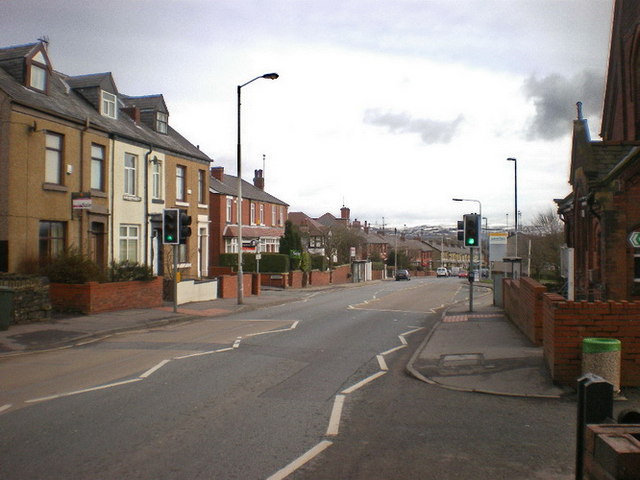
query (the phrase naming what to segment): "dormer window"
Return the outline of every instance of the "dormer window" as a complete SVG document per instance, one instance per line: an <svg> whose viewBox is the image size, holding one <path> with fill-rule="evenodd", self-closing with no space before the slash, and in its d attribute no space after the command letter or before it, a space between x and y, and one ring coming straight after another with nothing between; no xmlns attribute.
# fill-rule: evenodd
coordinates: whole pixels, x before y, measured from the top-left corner
<svg viewBox="0 0 640 480"><path fill-rule="evenodd" d="M102 109L101 114L108 117L113 118L117 118L117 111L116 106L117 98L114 94L104 91L101 91L102 97L102 103L101 101Z"/></svg>
<svg viewBox="0 0 640 480"><path fill-rule="evenodd" d="M156 131L160 133L166 134L168 129L168 114L161 112L157 112L156 115Z"/></svg>
<svg viewBox="0 0 640 480"><path fill-rule="evenodd" d="M31 59L27 61L28 85L31 88L45 93L47 89L47 61L42 52L37 52Z"/></svg>

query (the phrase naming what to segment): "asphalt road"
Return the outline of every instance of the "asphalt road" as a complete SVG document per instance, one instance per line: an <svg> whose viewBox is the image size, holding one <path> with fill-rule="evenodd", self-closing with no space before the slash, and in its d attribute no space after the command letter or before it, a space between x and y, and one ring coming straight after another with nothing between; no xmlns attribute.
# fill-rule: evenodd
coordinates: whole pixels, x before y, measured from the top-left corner
<svg viewBox="0 0 640 480"><path fill-rule="evenodd" d="M309 467L329 454L363 402L391 373L405 366L398 361L410 342L416 342L436 320L435 311L461 293L457 279L415 279L410 282L388 282L309 295L304 301L217 320L211 319L124 336L69 351L13 359L0 365L10 387L2 390L6 401L27 400L27 407L0 414L0 479L48 478L91 479L135 478L140 479L224 479L283 478L301 462L317 453Z"/></svg>

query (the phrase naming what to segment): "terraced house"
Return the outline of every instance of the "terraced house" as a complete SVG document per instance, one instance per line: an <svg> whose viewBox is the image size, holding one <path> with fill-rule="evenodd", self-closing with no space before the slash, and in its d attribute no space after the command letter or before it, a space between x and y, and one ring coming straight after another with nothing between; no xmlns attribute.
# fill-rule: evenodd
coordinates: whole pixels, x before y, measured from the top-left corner
<svg viewBox="0 0 640 480"><path fill-rule="evenodd" d="M13 272L28 271L67 248L75 247L104 267L111 261L129 260L150 265L157 274L164 273L165 251L161 243L162 209L176 207L186 209L194 220L192 237L179 250L179 265L189 277L206 276L208 261L207 247L209 214L207 178L211 159L172 128L169 122L169 112L161 95L135 97L120 94L111 73L70 76L55 71L47 51L47 42L40 42L0 49L0 271Z"/></svg>

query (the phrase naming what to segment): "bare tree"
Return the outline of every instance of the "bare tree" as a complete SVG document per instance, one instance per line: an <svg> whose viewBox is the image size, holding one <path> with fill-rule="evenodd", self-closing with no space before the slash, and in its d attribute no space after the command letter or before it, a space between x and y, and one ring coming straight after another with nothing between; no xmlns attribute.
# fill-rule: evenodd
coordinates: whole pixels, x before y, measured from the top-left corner
<svg viewBox="0 0 640 480"><path fill-rule="evenodd" d="M563 224L556 212L551 206L548 209L538 213L534 218L532 223L523 228L531 240L531 276L538 279L551 279L555 280L559 279L560 269L560 248L564 241Z"/></svg>

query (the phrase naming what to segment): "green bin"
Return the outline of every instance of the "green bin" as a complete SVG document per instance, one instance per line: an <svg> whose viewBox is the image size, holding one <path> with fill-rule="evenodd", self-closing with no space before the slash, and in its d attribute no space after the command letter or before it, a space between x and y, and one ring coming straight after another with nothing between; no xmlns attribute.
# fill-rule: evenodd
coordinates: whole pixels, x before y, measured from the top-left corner
<svg viewBox="0 0 640 480"><path fill-rule="evenodd" d="M620 392L621 340L609 338L584 338L582 349L582 374L591 373L599 376L612 384L615 392Z"/></svg>
<svg viewBox="0 0 640 480"><path fill-rule="evenodd" d="M8 330L12 318L13 302L14 290L8 287L0 286L0 330Z"/></svg>

